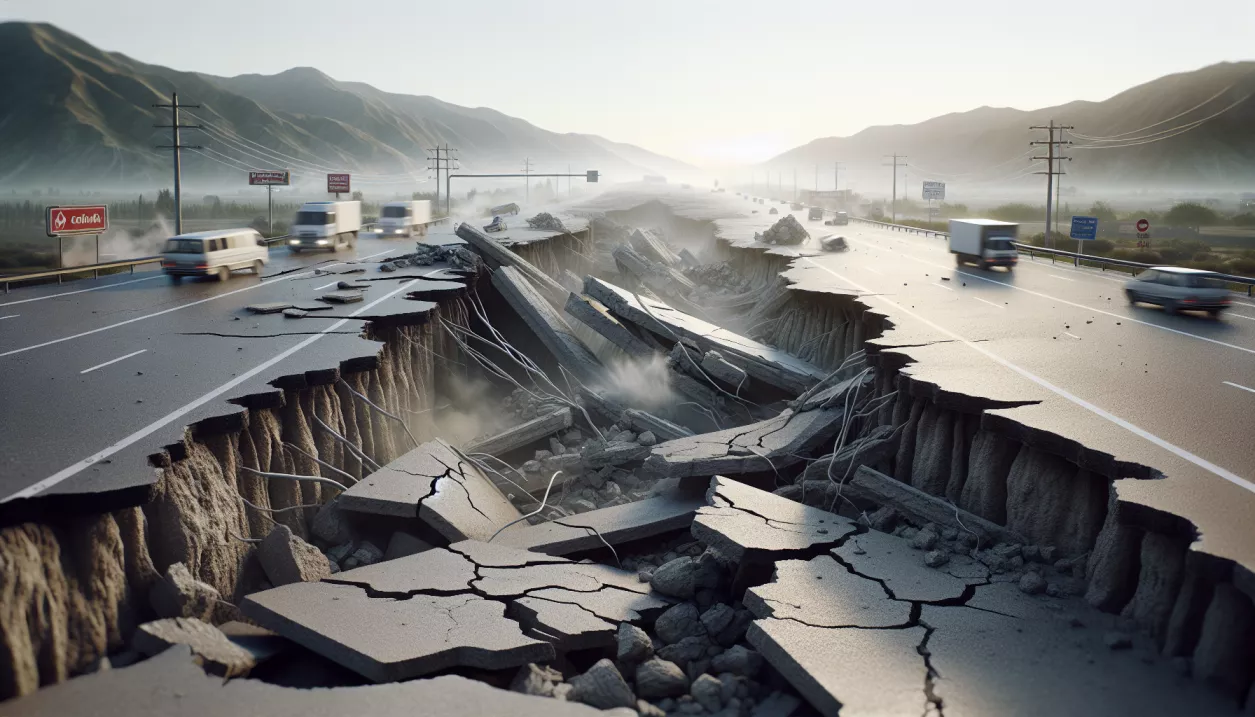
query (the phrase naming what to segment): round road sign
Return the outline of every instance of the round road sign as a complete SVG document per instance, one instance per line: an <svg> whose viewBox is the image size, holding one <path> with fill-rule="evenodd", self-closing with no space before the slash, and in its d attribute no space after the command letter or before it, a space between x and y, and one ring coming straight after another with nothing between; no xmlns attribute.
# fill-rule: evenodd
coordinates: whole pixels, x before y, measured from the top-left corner
<svg viewBox="0 0 1255 717"><path fill-rule="evenodd" d="M1136 224L1136 228L1138 232L1143 233L1149 232L1150 225L1147 219L1143 218L1138 220Z"/></svg>

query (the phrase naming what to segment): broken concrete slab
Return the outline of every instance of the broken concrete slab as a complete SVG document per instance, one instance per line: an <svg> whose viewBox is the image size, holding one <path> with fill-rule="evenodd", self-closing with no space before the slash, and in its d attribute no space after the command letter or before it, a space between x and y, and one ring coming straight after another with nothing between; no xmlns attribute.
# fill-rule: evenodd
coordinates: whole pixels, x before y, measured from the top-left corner
<svg viewBox="0 0 1255 717"><path fill-rule="evenodd" d="M492 436L467 444L464 449L467 454L484 453L495 456L499 456L512 450L523 447L568 428L572 425L572 416L570 408L561 408L537 417Z"/></svg>
<svg viewBox="0 0 1255 717"><path fill-rule="evenodd" d="M807 482L820 481L829 482L830 478L843 482L858 465L874 466L896 455L899 438L902 432L902 427L895 428L885 425L876 427L866 436L860 440L851 442L844 446L835 456L831 453L814 461L808 465L802 476L802 480Z"/></svg>
<svg viewBox="0 0 1255 717"><path fill-rule="evenodd" d="M680 272L670 266L652 261L631 246L621 244L613 250L612 255L616 264L622 272L633 276L642 284L658 294L680 302L682 306L690 305L684 297L695 288L695 284Z"/></svg>
<svg viewBox="0 0 1255 717"><path fill-rule="evenodd" d="M791 409L786 409L776 416L753 424L671 440L655 446L646 462L648 469L663 477L682 478L773 471L795 464L824 442L836 436L840 429L844 415L840 407L815 409L798 413Z"/></svg>
<svg viewBox="0 0 1255 717"><path fill-rule="evenodd" d="M916 649L924 643L927 632L922 626L891 630L833 629L810 626L795 620L766 619L753 622L746 638L763 656L820 714L829 717L924 714L926 705L925 682L929 674L924 658Z"/></svg>
<svg viewBox="0 0 1255 717"><path fill-rule="evenodd" d="M707 545L725 560L736 564L812 554L826 546L835 546L857 530L857 526L846 518L783 498L721 476L716 476L711 481L707 496L708 505L700 508L691 528L693 536Z"/></svg>
<svg viewBox="0 0 1255 717"><path fill-rule="evenodd" d="M658 440L667 441L695 435L693 431L667 420L658 417L647 412L635 409L625 409L619 416L619 425L627 427L638 433L653 433Z"/></svg>
<svg viewBox="0 0 1255 717"><path fill-rule="evenodd" d="M647 229L636 228L629 236L629 242L632 248L651 261L673 267L683 264L682 258L670 249L665 242L653 232Z"/></svg>
<svg viewBox="0 0 1255 717"><path fill-rule="evenodd" d="M470 224L464 222L458 226L455 232L457 236L464 240L494 268L513 268L526 277L528 281L550 301L558 305L565 300L568 293L560 284L535 266Z"/></svg>
<svg viewBox="0 0 1255 717"><path fill-rule="evenodd" d="M653 333L669 345L681 340L687 340L704 352L714 350L719 352L726 361L745 370L751 377L795 394L800 394L823 378L827 372L799 358L680 311L660 301L641 296L593 277L586 277L583 293L603 304L615 317Z"/></svg>
<svg viewBox="0 0 1255 717"><path fill-rule="evenodd" d="M574 292L569 295L565 307L565 313L591 329L629 355L638 358L647 358L657 353L653 347L616 318L598 301Z"/></svg>
<svg viewBox="0 0 1255 717"><path fill-rule="evenodd" d="M172 717L179 714L200 717L237 717L263 714L272 717L339 717L368 713L373 717L414 717L417 713L445 717L482 717L486 715L509 715L516 717L624 717L619 713L601 711L589 706L499 689L481 681L450 675L395 684L306 689L279 686L252 679L225 680L207 674L195 663L188 648L180 645L129 667L104 670L53 685L25 697L5 702L5 714L18 717L83 714L87 705L93 717Z"/></svg>
<svg viewBox="0 0 1255 717"><path fill-rule="evenodd" d="M279 586L297 582L308 582L320 580L331 575L330 565L326 556L315 547L293 533L288 526L280 524L274 527L258 546L258 555L263 569L272 585Z"/></svg>
<svg viewBox="0 0 1255 717"><path fill-rule="evenodd" d="M517 623L505 617L506 604L472 594L446 595L416 594L403 600L371 596L362 587L326 582L293 584L249 595L241 607L250 619L373 681L384 682L404 680L451 668L505 669L552 659L555 654L552 644L523 635Z"/></svg>
<svg viewBox="0 0 1255 717"><path fill-rule="evenodd" d="M636 573L593 563L554 562L550 557L545 563L529 565L524 569L513 567L478 567L478 577L471 585L479 594L494 598L505 598L530 594L537 595L536 591L546 588L561 588L580 593L593 593L608 587L632 593L645 595L650 592L650 587L638 580Z"/></svg>
<svg viewBox="0 0 1255 717"><path fill-rule="evenodd" d="M555 602L576 604L601 618L616 624L624 622L637 623L650 622L672 605L660 596L652 593L645 594L608 586L593 592L581 592L560 588L547 588L534 591L528 595Z"/></svg>
<svg viewBox="0 0 1255 717"><path fill-rule="evenodd" d="M383 557L384 562L430 550L433 546L426 541L405 531L395 531L390 538Z"/></svg>
<svg viewBox="0 0 1255 717"><path fill-rule="evenodd" d="M245 309L256 314L269 314L282 312L287 309L293 306L291 303L279 302L270 302L248 305Z"/></svg>
<svg viewBox="0 0 1255 717"><path fill-rule="evenodd" d="M372 594L385 595L401 598L420 593L446 594L470 591L470 584L476 577L476 564L462 553L442 548L433 549L392 560L340 572L328 578L327 582L354 585L369 589Z"/></svg>
<svg viewBox="0 0 1255 717"><path fill-rule="evenodd" d="M499 536L496 542L531 551L558 556L598 549L608 543L612 546L668 533L690 525L699 508L705 504L704 496L693 491L682 491L677 487L646 499L595 510L530 526L523 524L508 529Z"/></svg>
<svg viewBox="0 0 1255 717"><path fill-rule="evenodd" d="M334 292L329 292L317 298L321 301L343 304L360 302L364 300L364 294L360 291L336 291Z"/></svg>
<svg viewBox="0 0 1255 717"><path fill-rule="evenodd" d="M469 540L449 545L448 550L463 555L480 567L487 568L501 568L563 563L571 562L563 557L543 554L515 546L505 545L501 542L488 543L479 541Z"/></svg>
<svg viewBox="0 0 1255 717"><path fill-rule="evenodd" d="M844 563L852 568L855 573L881 582L895 599L934 603L961 600L969 591L968 583L942 570L929 567L924 564L924 553L911 548L905 540L875 530L850 537L844 544L831 551Z"/></svg>
<svg viewBox="0 0 1255 717"><path fill-rule="evenodd" d="M167 618L184 617L210 620L220 599L220 594L214 587L196 579L184 563L171 563L167 569L165 575L154 582L149 590L149 602L157 616Z"/></svg>
<svg viewBox="0 0 1255 717"><path fill-rule="evenodd" d="M492 274L492 283L520 317L553 355L559 364L581 380L592 381L600 377L603 367L591 350L580 340L550 302L543 297L524 274L514 267L502 267Z"/></svg>
<svg viewBox="0 0 1255 717"><path fill-rule="evenodd" d="M307 316L309 312L301 309L291 308L283 309L283 315L287 318L303 318Z"/></svg>
<svg viewBox="0 0 1255 717"><path fill-rule="evenodd" d="M181 617L157 620L139 626L132 638L132 648L144 655L149 657L162 653L174 645L186 645L203 663L210 673L227 677L244 675L255 666L256 662L251 652L235 644L219 629L198 619Z"/></svg>
<svg viewBox="0 0 1255 717"><path fill-rule="evenodd" d="M748 375L745 370L728 362L717 351L707 351L702 357L700 365L702 370L710 376L732 386L739 387L743 386L748 379Z"/></svg>
<svg viewBox="0 0 1255 717"><path fill-rule="evenodd" d="M874 580L855 574L830 555L821 555L810 560L785 560L776 563L776 572L772 582L751 588L745 593L744 604L757 617L787 619L817 627L885 628L907 626L911 621L911 603L893 599L884 586Z"/></svg>
<svg viewBox="0 0 1255 717"><path fill-rule="evenodd" d="M462 459L450 445L439 439L425 443L364 478L340 496L339 503L342 510L420 519L451 542L469 539L488 540L497 529L522 516L501 491L474 465Z"/></svg>
<svg viewBox="0 0 1255 717"><path fill-rule="evenodd" d="M634 442L616 441L611 441L602 446L585 449L582 454L582 463L587 468L593 469L620 465L631 462L645 460L650 454L651 448Z"/></svg>
<svg viewBox="0 0 1255 717"><path fill-rule="evenodd" d="M551 641L557 652L562 652L607 647L616 644L617 626L597 616L578 604L555 602L537 597L525 596L512 601L508 614L523 626L526 633Z"/></svg>
<svg viewBox="0 0 1255 717"><path fill-rule="evenodd" d="M881 505L890 505L913 522L922 525L930 522L943 527L950 527L963 532L975 533L982 544L989 545L1004 543L1024 544L1028 542L1025 538L999 525L963 510L941 498L929 494L894 479L863 464L857 469L844 488L851 498L862 499Z"/></svg>

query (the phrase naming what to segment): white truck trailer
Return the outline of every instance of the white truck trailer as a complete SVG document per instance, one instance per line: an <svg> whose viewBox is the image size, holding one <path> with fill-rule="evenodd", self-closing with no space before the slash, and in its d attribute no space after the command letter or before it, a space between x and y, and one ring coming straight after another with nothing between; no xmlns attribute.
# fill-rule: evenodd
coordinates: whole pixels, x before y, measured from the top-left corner
<svg viewBox="0 0 1255 717"><path fill-rule="evenodd" d="M967 263L975 264L982 269L987 269L993 266L1003 266L1010 270L1018 263L1018 252L1014 246L1018 233L1018 224L990 219L951 219L949 223L949 248L956 258L956 265L961 266Z"/></svg>
<svg viewBox="0 0 1255 717"><path fill-rule="evenodd" d="M376 232L382 237L425 235L432 221L431 200L410 200L389 202L381 206L379 218L375 226Z"/></svg>
<svg viewBox="0 0 1255 717"><path fill-rule="evenodd" d="M337 251L342 247L354 248L361 226L361 205L359 201L320 201L305 203L297 213L290 231L288 247L291 252L298 253L305 249L321 249Z"/></svg>

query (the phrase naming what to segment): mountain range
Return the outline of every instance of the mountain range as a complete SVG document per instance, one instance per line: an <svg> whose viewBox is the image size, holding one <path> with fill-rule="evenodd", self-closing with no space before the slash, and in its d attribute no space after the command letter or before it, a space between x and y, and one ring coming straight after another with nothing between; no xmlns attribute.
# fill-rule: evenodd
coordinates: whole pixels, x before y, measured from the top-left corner
<svg viewBox="0 0 1255 717"><path fill-rule="evenodd" d="M534 172L598 169L609 179L640 179L643 174L682 174L695 168L633 145L614 142L595 135L551 132L491 109L460 107L432 97L387 93L364 83L337 81L313 68L296 68L274 75L215 76L147 64L118 53L104 51L48 23L0 23L0 153L0 187L39 187L65 184L100 189L121 184L168 186L171 166L170 152L154 146L171 143L169 130L154 129L157 124L170 125L171 111L152 107L170 102L171 92L179 93L179 102L201 106L181 112L180 122L204 128L182 131L181 143L205 148L184 152L184 174L202 180L243 184L246 168L291 169L294 183L320 184L326 171L352 171L355 186L412 185L428 176L428 148L444 145L455 147L462 171L499 172L521 171L525 158L532 158Z"/></svg>
<svg viewBox="0 0 1255 717"><path fill-rule="evenodd" d="M1149 189L1221 188L1255 190L1255 62L1220 63L1197 70L1164 76L1098 102L1080 101L1034 110L987 107L940 116L913 125L872 126L851 136L819 138L783 153L761 165L771 169L831 167L834 160L865 167L881 165L886 154L905 155L911 179L937 179L963 185L1041 184L1032 171L1044 171L1046 162L1030 158L1046 154L1046 147L1028 142L1048 140L1048 131L1028 128L1052 122L1074 128L1055 135L1073 143L1062 148L1071 159L1062 163L1066 184L1102 185Z"/></svg>

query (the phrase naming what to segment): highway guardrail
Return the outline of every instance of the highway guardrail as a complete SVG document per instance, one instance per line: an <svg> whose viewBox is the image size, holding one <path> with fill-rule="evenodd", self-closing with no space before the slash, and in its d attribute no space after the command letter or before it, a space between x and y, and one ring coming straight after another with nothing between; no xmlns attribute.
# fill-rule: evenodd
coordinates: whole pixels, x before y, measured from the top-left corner
<svg viewBox="0 0 1255 717"><path fill-rule="evenodd" d="M94 278L99 278L100 271L112 269L129 269L133 275L135 266L161 262L162 256L151 256L141 258L118 261L24 274L0 276L0 283L3 283L6 295L10 290L10 284L55 277L59 285L65 276L71 275L91 273Z"/></svg>

